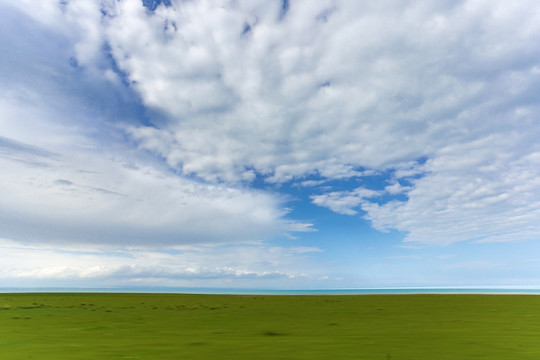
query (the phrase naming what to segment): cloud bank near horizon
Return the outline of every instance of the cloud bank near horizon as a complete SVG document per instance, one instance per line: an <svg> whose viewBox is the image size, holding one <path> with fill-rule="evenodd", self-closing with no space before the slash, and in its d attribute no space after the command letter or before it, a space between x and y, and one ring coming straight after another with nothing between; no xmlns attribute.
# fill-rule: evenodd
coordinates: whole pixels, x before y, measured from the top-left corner
<svg viewBox="0 0 540 360"><path fill-rule="evenodd" d="M275 285L289 283L293 284L300 279L320 280L321 274L305 256L321 250L314 247L289 247L267 246L261 242L249 244L198 246L174 246L165 251L159 248L143 247L97 249L93 247L81 247L69 250L60 250L54 246L34 245L24 245L17 242L0 239L0 256L3 266L0 270L0 280L3 286L40 286L40 281L47 281L51 284L67 284L73 286L83 283L90 287L129 286L172 286L178 287L191 285L195 282L200 286L223 286L223 282L233 281L254 287L260 279Z"/></svg>

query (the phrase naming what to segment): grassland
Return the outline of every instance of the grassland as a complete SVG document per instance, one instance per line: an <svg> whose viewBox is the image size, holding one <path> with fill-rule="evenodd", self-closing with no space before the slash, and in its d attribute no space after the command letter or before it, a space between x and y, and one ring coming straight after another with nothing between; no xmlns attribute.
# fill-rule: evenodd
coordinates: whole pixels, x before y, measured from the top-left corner
<svg viewBox="0 0 540 360"><path fill-rule="evenodd" d="M540 296L496 295L373 295L351 296L246 296L222 295L123 294L0 294L0 360L40 359L249 359L380 359L384 360L419 359L461 360L476 359L540 359Z"/></svg>

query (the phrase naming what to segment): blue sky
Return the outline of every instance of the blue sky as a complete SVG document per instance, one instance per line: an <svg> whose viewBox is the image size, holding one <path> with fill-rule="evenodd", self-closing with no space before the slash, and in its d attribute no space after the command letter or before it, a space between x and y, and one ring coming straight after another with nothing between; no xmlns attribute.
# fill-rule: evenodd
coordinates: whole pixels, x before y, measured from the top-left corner
<svg viewBox="0 0 540 360"><path fill-rule="evenodd" d="M330 0L316 1L55 1L4 0L0 5L0 273L0 286L52 286L99 287L120 286L229 287L299 289L426 286L540 286L540 100L540 7L536 1L389 1L367 2Z"/></svg>

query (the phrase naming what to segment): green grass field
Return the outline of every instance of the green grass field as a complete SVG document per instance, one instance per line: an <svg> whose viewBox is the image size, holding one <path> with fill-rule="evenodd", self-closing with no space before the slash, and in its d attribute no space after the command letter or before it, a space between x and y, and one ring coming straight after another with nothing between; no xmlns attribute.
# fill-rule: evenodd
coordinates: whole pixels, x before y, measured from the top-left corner
<svg viewBox="0 0 540 360"><path fill-rule="evenodd" d="M540 359L540 296L498 295L386 295L336 296L252 296L218 295L128 294L0 294L0 360L40 359L312 359L393 359L448 359L457 360L480 359Z"/></svg>

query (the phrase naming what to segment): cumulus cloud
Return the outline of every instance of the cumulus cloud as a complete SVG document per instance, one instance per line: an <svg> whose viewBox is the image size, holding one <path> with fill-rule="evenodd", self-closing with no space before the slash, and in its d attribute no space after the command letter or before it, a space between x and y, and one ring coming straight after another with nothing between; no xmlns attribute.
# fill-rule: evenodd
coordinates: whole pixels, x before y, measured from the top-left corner
<svg viewBox="0 0 540 360"><path fill-rule="evenodd" d="M535 4L525 1L516 6L503 2L419 2L359 4L348 2L293 2L285 16L280 17L278 1L257 5L231 2L220 8L203 1L158 8L153 14L134 3L121 3L117 14L110 19L108 34L118 64L127 72L146 104L169 114L169 120L152 128L132 127L127 130L140 146L159 153L174 167L209 180L250 180L255 172L267 176L267 181L283 181L312 174L327 178L359 177L358 167L395 171L395 180L385 188L388 195L406 194L407 201L395 200L383 204L366 200L365 189L314 195L313 202L342 214L354 215L361 206L376 229L397 229L408 233L406 240L427 243L448 243L470 239L509 240L538 237L537 183L535 170L536 139L526 135L540 133L535 117L538 105L531 96L539 89L538 39L540 28ZM422 158L430 159L410 187L398 181L409 177L410 162Z"/></svg>
<svg viewBox="0 0 540 360"><path fill-rule="evenodd" d="M88 129L104 134L105 125L115 124L114 136L126 136L140 149L164 159L171 171L162 171L137 163L137 172L115 159L94 160L80 167L76 154L69 157L50 140L67 137L29 138L13 121L7 122L10 132L3 143L11 155L3 158L3 165L23 175L21 179L6 174L10 207L3 207L6 214L14 214L21 203L45 214L46 200L54 204L44 223L53 224L56 210L71 216L76 200L84 202L90 218L103 220L115 235L118 224L133 221L140 227L127 237L134 238L156 224L166 223L161 239L193 236L185 228L206 234L239 234L239 238L257 237L288 226L276 197L246 188L256 178L279 184L294 179L311 181L314 189L328 179L361 179L367 170L392 174L384 190L355 185L356 190L321 192L312 196L312 202L342 214L355 215L360 211L379 230L397 229L407 233L406 241L445 244L463 240L498 241L539 237L538 135L540 131L537 95L540 91L540 13L534 0L509 1L385 1L373 2L292 0L284 9L282 1L200 1L155 3L136 1L80 1L61 4L46 0L35 9L26 2L6 2L57 35L59 52L54 62L73 57L72 67L138 96L147 112L144 120L105 121L91 126L87 116L84 134L72 128L69 143L98 148ZM23 155L26 163L15 160L13 145L34 146L60 156ZM11 118L22 113L14 99L24 92L24 99L33 98L26 82L25 88L3 102ZM44 163L44 175L36 177L36 166L28 161ZM43 62L49 70L64 71L43 57ZM184 202L193 206L194 213L187 215L181 210ZM219 219L211 227L197 219ZM172 216L163 218L156 215L161 207ZM26 218L11 215L10 225ZM242 228L231 217L246 219ZM102 231L85 225L96 237ZM111 171L115 176L87 175ZM29 52L32 47L22 45L21 52ZM9 79L8 71L2 71L2 79ZM50 71L44 81L54 77L54 71ZM38 187L44 196L36 198Z"/></svg>
<svg viewBox="0 0 540 360"><path fill-rule="evenodd" d="M205 0L159 7L150 13L139 2L120 2L107 24L106 31L113 54L146 104L169 115L168 122L155 124L156 130L137 127L128 130L141 147L155 151L167 159L170 165L209 180L230 180L251 179L253 170L278 182L315 173L332 178L356 176L356 167L388 168L424 156L434 156L436 150L454 142L473 140L485 131L497 131L507 126L505 118L493 117L500 109L527 105L536 82L530 77L535 71L537 49L530 45L538 35L537 14L529 11L534 5L511 6L503 2L432 3L425 1L410 3L383 2L377 5L357 4L345 1L310 2L292 1L285 17L280 17L280 2L248 3L225 1L220 8ZM156 147L155 138L167 139Z"/></svg>
<svg viewBox="0 0 540 360"><path fill-rule="evenodd" d="M362 203L366 202L368 198L372 198L381 194L381 192L371 190L361 187L360 187L350 191L339 191L327 193L319 195L312 195L312 201L313 203L320 206L326 207L337 213L349 215L354 215L358 213L355 208L359 207Z"/></svg>
<svg viewBox="0 0 540 360"><path fill-rule="evenodd" d="M537 239L540 235L540 229L537 224L540 214L540 181L540 149L532 138L536 135L522 133L519 140L510 139L514 134L498 134L471 143L442 149L437 157L426 163L427 175L415 181L413 190L409 191L407 201L392 201L382 205L371 203L365 203L361 206L375 227L383 230L393 228L409 232L404 240L436 244L440 243L447 244L458 241L468 240L483 241L507 241ZM526 151L522 148L522 144L530 144Z"/></svg>
<svg viewBox="0 0 540 360"><path fill-rule="evenodd" d="M540 148L535 143L535 134L528 134L524 130L513 134L496 134L470 143L453 145L440 149L436 156L426 162L422 167L425 172L421 177L405 178L412 183L409 187L394 183L376 194L387 197L386 201L374 201L364 194L365 189L361 188L351 191L332 192L311 197L314 203L342 214L355 215L361 208L364 217L370 221L375 228L384 231L395 229L406 232L405 241L429 244L448 244L459 241L471 240L485 242L498 242L537 239L540 235L540 229L537 224L540 213L540 181ZM405 195L406 199L396 199L395 195ZM510 139L516 135L520 139Z"/></svg>
<svg viewBox="0 0 540 360"><path fill-rule="evenodd" d="M202 243L247 242L285 233L310 230L310 225L288 220L283 197L237 185L210 184L180 176L144 152L133 150L120 129L124 123L136 124L143 120L131 118L140 113L135 100L123 97L127 94L111 88L108 78L90 76L100 71L101 48L72 43L71 34L66 35L57 30L70 26L80 17L89 16L87 27L97 26L95 10L101 15L99 3L70 2L62 10L45 12L43 16L61 20L58 25L53 21L32 22L32 17L17 12L22 11L37 16L32 7L6 8L1 25L10 28L12 37L3 37L0 44L9 56L1 58L7 66L0 71L0 106L3 110L0 116L0 181L0 236L25 241L71 244L77 243L122 244L146 244L150 246L169 246L180 243ZM96 35L80 38L81 44L104 41L98 30ZM23 41L30 34L43 41L36 45ZM8 49L11 44L17 44L18 54ZM72 55L77 58L78 65L70 64ZM86 64L98 65L88 73ZM27 22L15 21L22 16ZM91 6L94 12L84 11ZM15 55L23 56L19 62ZM34 56L31 62L26 55Z"/></svg>

